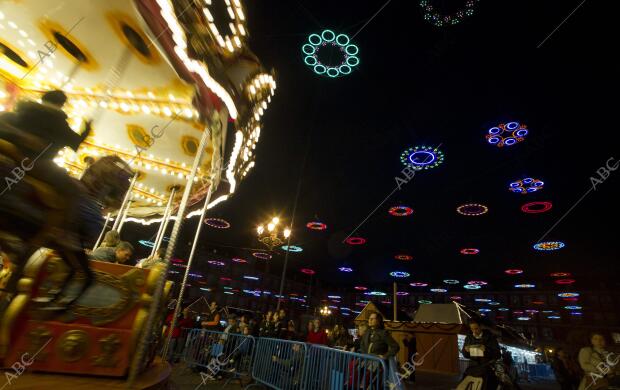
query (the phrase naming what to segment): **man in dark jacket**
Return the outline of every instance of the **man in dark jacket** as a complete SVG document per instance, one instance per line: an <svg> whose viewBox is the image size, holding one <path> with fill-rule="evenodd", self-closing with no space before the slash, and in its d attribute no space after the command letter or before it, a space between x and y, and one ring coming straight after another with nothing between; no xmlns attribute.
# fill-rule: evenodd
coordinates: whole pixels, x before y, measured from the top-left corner
<svg viewBox="0 0 620 390"><path fill-rule="evenodd" d="M501 358L501 354L499 345L495 336L488 331L482 329L479 323L472 321L468 324L472 334L466 336L462 352L465 357L472 361L463 375L468 376L480 377L484 379L484 389L495 389L497 386L497 379L492 368L492 366L496 360Z"/></svg>
<svg viewBox="0 0 620 390"><path fill-rule="evenodd" d="M90 256L92 260L123 264L126 264L132 256L134 250L133 246L129 243L125 241L121 241L116 247L100 247L93 251Z"/></svg>
<svg viewBox="0 0 620 390"><path fill-rule="evenodd" d="M383 320L381 316L376 312L372 312L368 319L369 328L362 337L360 345L361 353L377 355L382 359L388 359L396 355L400 348L397 342L392 337L388 331L384 329Z"/></svg>

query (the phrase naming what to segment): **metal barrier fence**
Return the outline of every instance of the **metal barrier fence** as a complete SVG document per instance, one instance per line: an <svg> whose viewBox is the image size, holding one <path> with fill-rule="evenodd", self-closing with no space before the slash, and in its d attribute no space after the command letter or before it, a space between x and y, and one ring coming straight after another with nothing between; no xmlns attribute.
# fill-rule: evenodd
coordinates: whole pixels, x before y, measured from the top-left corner
<svg viewBox="0 0 620 390"><path fill-rule="evenodd" d="M277 390L295 390L305 388L309 388L302 381L306 366L308 347L305 343L278 339L266 338L259 338L257 343L252 370L252 376L254 380L260 384L270 387Z"/></svg>
<svg viewBox="0 0 620 390"><path fill-rule="evenodd" d="M202 368L206 375L214 378L227 375L229 379L234 379L244 376L250 376L250 372L252 367L252 358L254 354L255 340L252 336L248 336L200 329L191 329L187 334L183 353L183 357L189 368Z"/></svg>
<svg viewBox="0 0 620 390"><path fill-rule="evenodd" d="M388 384L388 373L387 366L384 360L374 356L342 351L318 345L312 345L309 349L304 372L303 381L305 390L356 390L360 389L371 390L382 390L390 388Z"/></svg>

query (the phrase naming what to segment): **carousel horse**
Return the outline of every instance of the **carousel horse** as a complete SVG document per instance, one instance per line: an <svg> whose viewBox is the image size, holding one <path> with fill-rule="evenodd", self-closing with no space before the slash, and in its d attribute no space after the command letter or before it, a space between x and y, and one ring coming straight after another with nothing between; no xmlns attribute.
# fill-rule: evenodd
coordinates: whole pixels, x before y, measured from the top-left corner
<svg viewBox="0 0 620 390"><path fill-rule="evenodd" d="M62 285L48 300L57 304L61 308L65 308L78 299L94 280L84 249L87 244L91 245L99 232L103 209L112 210L119 207L128 188L133 173L128 164L116 156L101 157L86 168L80 180L72 178L49 160L36 161L46 150L43 141L0 120L0 258L4 263L0 276L0 312L16 292L17 285L27 261L38 249L45 247L55 251L69 267L69 273ZM84 274L84 281L77 296L66 297L68 283L77 272Z"/></svg>

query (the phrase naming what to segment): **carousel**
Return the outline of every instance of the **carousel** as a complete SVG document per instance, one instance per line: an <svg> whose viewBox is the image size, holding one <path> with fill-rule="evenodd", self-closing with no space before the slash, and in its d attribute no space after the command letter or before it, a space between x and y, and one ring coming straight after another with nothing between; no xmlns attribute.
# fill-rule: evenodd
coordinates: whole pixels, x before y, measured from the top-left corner
<svg viewBox="0 0 620 390"><path fill-rule="evenodd" d="M3 265L0 275L0 358L13 387L40 388L42 383L116 388L120 383L138 388L164 386L170 369L157 356L167 345L161 334L163 313L170 300L171 282L166 279L179 232L187 218L205 218L208 210L232 196L240 183L254 166L255 148L261 134L261 119L276 90L275 72L266 70L248 47L247 15L239 0L151 0L67 1L7 0L0 7L0 255ZM152 253L158 249L170 224L171 230L164 261L149 269L88 260L85 254L97 247L108 230L121 231L125 224L160 224ZM68 99L62 108L72 131L83 136L79 148L59 147L14 120L24 102L45 106L44 93L61 89ZM195 239L175 308L177 316L196 245ZM84 215L82 208L97 212Z"/></svg>

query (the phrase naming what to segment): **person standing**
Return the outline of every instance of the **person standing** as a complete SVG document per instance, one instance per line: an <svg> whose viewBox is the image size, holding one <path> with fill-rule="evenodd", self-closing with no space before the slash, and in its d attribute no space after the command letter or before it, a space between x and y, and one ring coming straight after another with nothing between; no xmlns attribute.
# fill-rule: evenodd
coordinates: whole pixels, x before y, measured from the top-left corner
<svg viewBox="0 0 620 390"><path fill-rule="evenodd" d="M320 319L314 319L309 326L309 330L306 342L313 344L327 345L328 341L327 336L325 330L321 328Z"/></svg>
<svg viewBox="0 0 620 390"><path fill-rule="evenodd" d="M371 312L368 318L368 322L369 328L362 338L360 345L361 353L375 355L385 360L395 356L398 352L400 348L397 342L392 337L389 331L385 330L382 317L376 312Z"/></svg>
<svg viewBox="0 0 620 390"><path fill-rule="evenodd" d="M217 302L213 301L209 307L209 313L207 313L205 319L201 323L202 328L207 330L216 331L220 330L221 327L220 322L221 317L219 313L218 306Z"/></svg>
<svg viewBox="0 0 620 390"><path fill-rule="evenodd" d="M268 311L260 323L259 332L259 336L262 337L269 337L269 329L271 325L272 311Z"/></svg>
<svg viewBox="0 0 620 390"><path fill-rule="evenodd" d="M575 371L568 355L563 349L559 348L556 352L555 356L552 358L550 363L554 373L556 380L560 386L561 390L575 390L579 383L579 374Z"/></svg>
<svg viewBox="0 0 620 390"><path fill-rule="evenodd" d="M481 325L474 321L470 321L469 326L472 333L466 336L463 348L461 352L471 362L465 371L464 376L472 376L484 379L483 389L496 389L498 382L492 367L493 364L496 360L501 358L500 348L495 336L486 330L482 330Z"/></svg>
<svg viewBox="0 0 620 390"><path fill-rule="evenodd" d="M611 353L606 350L606 342L604 336L599 333L593 333L590 338L591 346L581 348L578 355L579 366L584 370L584 375L579 385L578 390L599 390L606 389L612 384L616 386L619 378L618 374L620 358L620 355Z"/></svg>

